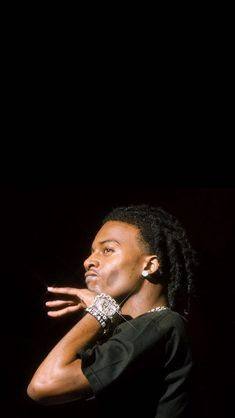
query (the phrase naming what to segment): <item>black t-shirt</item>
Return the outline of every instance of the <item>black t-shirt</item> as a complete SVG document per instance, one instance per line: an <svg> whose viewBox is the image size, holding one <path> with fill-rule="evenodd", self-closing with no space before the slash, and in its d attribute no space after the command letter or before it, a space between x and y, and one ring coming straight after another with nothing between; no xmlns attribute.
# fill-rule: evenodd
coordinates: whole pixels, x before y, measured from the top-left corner
<svg viewBox="0 0 235 418"><path fill-rule="evenodd" d="M177 313L169 309L158 312L147 313L118 325L113 334L108 340L89 349L80 352L82 363L82 369L89 382L94 394L94 399L86 402L94 402L93 409L96 417L128 416L137 417L143 414L144 418L190 418L188 407L192 361L190 347L187 334L187 321Z"/></svg>

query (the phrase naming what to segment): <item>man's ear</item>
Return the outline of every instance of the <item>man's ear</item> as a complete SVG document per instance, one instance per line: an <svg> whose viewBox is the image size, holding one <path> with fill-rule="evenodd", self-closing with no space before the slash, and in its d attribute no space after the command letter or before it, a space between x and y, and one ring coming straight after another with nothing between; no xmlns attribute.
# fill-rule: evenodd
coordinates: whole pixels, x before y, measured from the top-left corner
<svg viewBox="0 0 235 418"><path fill-rule="evenodd" d="M156 255L152 255L154 256L151 256L149 262L148 261L149 265L149 270L150 274L156 273L159 268L159 262Z"/></svg>
<svg viewBox="0 0 235 418"><path fill-rule="evenodd" d="M157 272L159 268L159 262L156 255L151 255L153 256L149 256L147 260L147 263L144 269L144 272L147 272L146 276L149 275L153 274Z"/></svg>

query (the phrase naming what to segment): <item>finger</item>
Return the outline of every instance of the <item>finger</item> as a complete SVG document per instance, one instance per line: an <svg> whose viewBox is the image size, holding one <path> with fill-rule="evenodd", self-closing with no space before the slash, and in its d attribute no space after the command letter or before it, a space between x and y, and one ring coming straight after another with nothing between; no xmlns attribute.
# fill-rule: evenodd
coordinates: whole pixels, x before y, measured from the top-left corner
<svg viewBox="0 0 235 418"><path fill-rule="evenodd" d="M79 289L68 287L48 287L47 289L49 292L61 294L67 294L77 296L77 294L79 290Z"/></svg>
<svg viewBox="0 0 235 418"><path fill-rule="evenodd" d="M73 301L57 300L55 301L48 301L44 304L46 304L46 306L51 307L58 307L64 305L75 305L76 303L76 305L78 304Z"/></svg>
<svg viewBox="0 0 235 418"><path fill-rule="evenodd" d="M48 316L53 317L59 317L68 314L72 312L75 312L81 310L81 306L77 306L79 305L75 306L67 307L61 310L57 311L48 311L47 314ZM84 309L83 306L82 309Z"/></svg>

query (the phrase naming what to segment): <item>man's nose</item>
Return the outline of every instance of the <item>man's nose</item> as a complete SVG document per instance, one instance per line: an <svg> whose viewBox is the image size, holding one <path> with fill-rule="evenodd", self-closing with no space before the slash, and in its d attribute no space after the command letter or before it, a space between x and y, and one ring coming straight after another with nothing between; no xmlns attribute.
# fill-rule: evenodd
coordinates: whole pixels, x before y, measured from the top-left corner
<svg viewBox="0 0 235 418"><path fill-rule="evenodd" d="M84 262L84 264L85 270L89 270L92 266L93 267L97 268L99 265L99 261L97 257L96 258L93 254L89 256Z"/></svg>

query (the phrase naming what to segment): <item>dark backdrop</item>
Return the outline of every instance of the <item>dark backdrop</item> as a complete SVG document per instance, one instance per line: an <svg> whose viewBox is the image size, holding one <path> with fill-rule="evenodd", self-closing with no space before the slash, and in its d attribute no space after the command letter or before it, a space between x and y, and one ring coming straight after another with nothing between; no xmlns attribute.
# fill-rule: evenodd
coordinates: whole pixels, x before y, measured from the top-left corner
<svg viewBox="0 0 235 418"><path fill-rule="evenodd" d="M36 417L64 417L69 418L83 415L77 403L54 407L41 407L26 397L26 387L36 367L48 351L73 323L73 318L54 320L47 318L44 306L46 298L46 286L50 284L78 286L82 284L83 271L82 261L89 252L89 247L103 217L114 206L132 203L147 203L160 205L178 218L186 229L193 245L198 253L200 261L200 270L197 278L198 300L194 303L191 321L191 333L196 366L195 397L200 418L228 416L226 410L230 396L234 370L232 336L234 296L235 210L235 188L201 187L185 188L181 187L113 186L101 187L93 181L88 187L79 184L60 184L56 183L23 185L4 184L1 188L2 257L1 270L2 301L1 324L2 366L2 395L8 411L11 416L23 418Z"/></svg>

